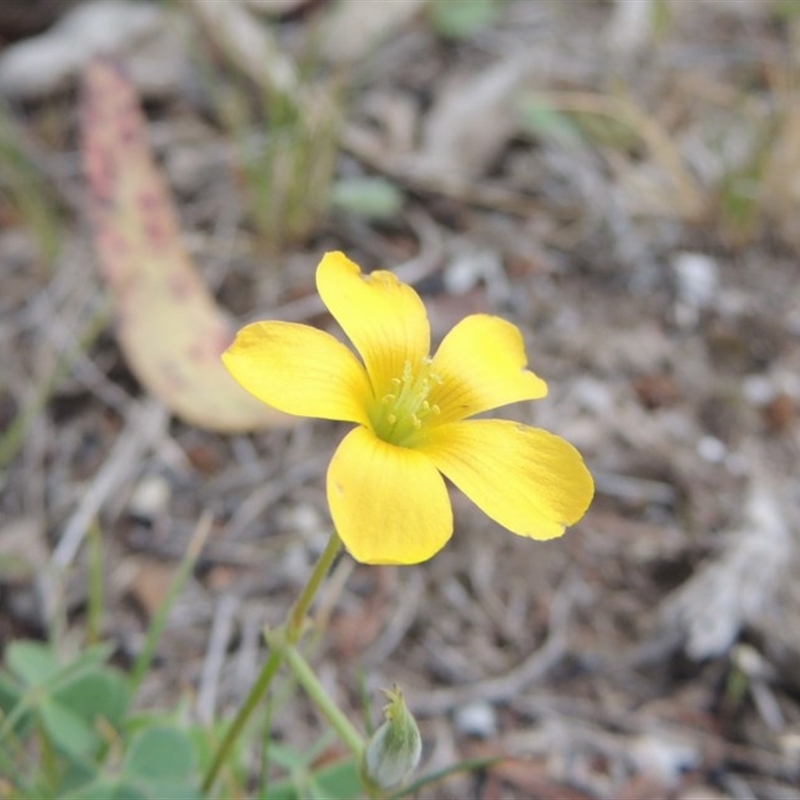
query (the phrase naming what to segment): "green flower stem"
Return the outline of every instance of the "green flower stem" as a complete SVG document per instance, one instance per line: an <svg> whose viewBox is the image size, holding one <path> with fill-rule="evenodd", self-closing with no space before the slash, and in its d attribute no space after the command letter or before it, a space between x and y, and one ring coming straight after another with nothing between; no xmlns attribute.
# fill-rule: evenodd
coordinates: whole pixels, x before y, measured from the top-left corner
<svg viewBox="0 0 800 800"><path fill-rule="evenodd" d="M285 657L285 648L272 646L272 650L262 670L239 711L227 730L203 781L202 790L204 794L208 794L213 786L230 752L256 709L268 690ZM308 581L289 613L283 636L287 644L295 645L302 634L304 620L315 594L333 562L341 546L341 540L335 531L331 536L324 551L320 556Z"/></svg>
<svg viewBox="0 0 800 800"><path fill-rule="evenodd" d="M327 574L341 546L341 541L336 530L331 536L324 550L320 556L308 581L292 608L288 617L288 622L286 630L287 643L294 644L298 642L302 633L303 626L307 612L322 581Z"/></svg>
<svg viewBox="0 0 800 800"><path fill-rule="evenodd" d="M277 649L273 649L256 681L253 685L248 696L227 731L216 753L213 761L203 781L202 792L207 795L213 786L223 765L250 718L268 689L283 660L283 653Z"/></svg>
<svg viewBox="0 0 800 800"><path fill-rule="evenodd" d="M188 578L192 573L212 527L213 518L209 512L205 512L198 521L183 557L169 584L167 595L149 626L144 645L132 669L129 680L129 689L132 697L136 695L154 659L160 638L165 629L170 611Z"/></svg>
<svg viewBox="0 0 800 800"><path fill-rule="evenodd" d="M294 676L346 745L357 759L361 758L364 748L364 742L363 737L331 699L308 663L293 644L287 642L283 647L283 655Z"/></svg>

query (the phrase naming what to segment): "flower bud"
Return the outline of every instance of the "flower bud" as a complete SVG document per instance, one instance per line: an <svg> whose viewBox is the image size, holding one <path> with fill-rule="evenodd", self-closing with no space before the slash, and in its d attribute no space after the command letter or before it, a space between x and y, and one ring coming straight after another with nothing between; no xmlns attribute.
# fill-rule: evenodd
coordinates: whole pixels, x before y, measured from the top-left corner
<svg viewBox="0 0 800 800"><path fill-rule="evenodd" d="M415 720L407 707L400 689L395 687L385 692L390 702L384 707L385 721L371 737L365 750L363 768L365 776L380 789L389 790L401 784L415 769L421 757L421 736Z"/></svg>

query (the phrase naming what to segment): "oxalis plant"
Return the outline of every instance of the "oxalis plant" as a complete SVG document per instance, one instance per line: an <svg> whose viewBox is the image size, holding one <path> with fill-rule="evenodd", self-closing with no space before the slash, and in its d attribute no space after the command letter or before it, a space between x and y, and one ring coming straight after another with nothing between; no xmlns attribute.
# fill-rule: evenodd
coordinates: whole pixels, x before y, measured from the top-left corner
<svg viewBox="0 0 800 800"><path fill-rule="evenodd" d="M267 404L289 414L355 423L338 447L327 471L327 497L335 530L283 628L268 635L272 652L245 704L229 729L203 785L210 790L230 749L284 661L359 762L365 788L376 798L404 783L413 772L421 755L419 732L398 688L390 692L385 722L367 742L333 703L297 648L308 606L342 544L354 559L365 564L413 565L432 558L453 534L453 517L445 476L484 512L515 534L539 540L556 538L585 514L594 493L593 480L578 451L562 437L512 421L471 417L514 402L544 398L547 384L528 369L521 332L512 324L495 316L477 314L466 317L446 335L434 355L430 356L430 327L424 303L416 292L390 272L379 270L366 275L340 251L325 254L316 272L317 291L359 355L326 332L305 325L279 321L256 322L243 328L221 358L241 386Z"/></svg>
<svg viewBox="0 0 800 800"><path fill-rule="evenodd" d="M365 737L331 699L301 649L312 601L342 547L360 564L412 565L431 559L449 540L454 528L446 477L484 512L514 534L538 540L554 539L583 516L593 497L593 480L576 448L554 434L511 421L472 417L511 403L545 397L547 384L528 369L522 336L517 327L493 315L471 314L455 326L430 356L430 328L424 304L416 292L387 270L366 275L341 252L326 253L317 269L316 282L321 298L354 347L355 352L326 332L299 323L260 321L242 328L221 359L239 384L268 406L290 414L347 422L355 425L337 448L327 471L327 495L334 531L282 625L264 632L270 652L242 707L229 723L205 728L188 724L188 708L161 713L132 713L132 702L150 665L171 601L167 602L152 626L142 653L130 676L106 665L111 648L101 644L87 648L77 660L63 665L48 645L16 641L6 649L5 670L0 670L0 798L58 797L79 800L154 800L247 796L240 766L251 719L262 706L278 673L286 667L354 757L345 764L318 769L283 752L283 765L305 779L261 785L264 798L334 797L403 797L447 773L413 779L422 751L420 732L398 686L388 689L384 723ZM169 592L172 599L195 563L210 521L202 522ZM96 551L100 536L90 539L90 574L102 575L102 562ZM465 761L452 769L470 769L478 764ZM278 763L278 745L270 745Z"/></svg>

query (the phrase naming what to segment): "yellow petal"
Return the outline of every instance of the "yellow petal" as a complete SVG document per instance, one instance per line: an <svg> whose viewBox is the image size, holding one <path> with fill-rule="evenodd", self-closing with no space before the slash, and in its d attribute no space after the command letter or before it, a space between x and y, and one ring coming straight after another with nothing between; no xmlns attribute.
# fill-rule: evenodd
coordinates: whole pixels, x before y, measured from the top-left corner
<svg viewBox="0 0 800 800"><path fill-rule="evenodd" d="M453 524L451 506L445 482L431 461L419 452L389 444L379 439L368 429L359 427L349 433L341 443L330 464L327 479L327 496L334 524L347 549L357 561L370 564L415 564L429 559L444 546L452 534Z"/></svg>
<svg viewBox="0 0 800 800"><path fill-rule="evenodd" d="M545 431L503 420L474 420L450 423L433 429L424 445L420 447L446 476L489 516L516 534L542 540L561 536L565 527L578 521L588 508L594 493L593 480L578 451L563 439Z"/></svg>
<svg viewBox="0 0 800 800"><path fill-rule="evenodd" d="M268 405L290 414L327 419L366 423L365 404L371 393L367 376L360 362L347 347L325 332L300 324L277 321L264 321L248 325L239 331L233 343L222 355L223 362L235 379L247 390Z"/></svg>
<svg viewBox="0 0 800 800"><path fill-rule="evenodd" d="M522 335L517 327L501 318L477 313L467 317L455 326L443 340L434 357L431 369L442 381L431 392L429 402L438 406L440 411L439 422L460 420L478 413L523 400L539 399L547 395L547 384L526 368L527 361Z"/></svg>
<svg viewBox="0 0 800 800"><path fill-rule="evenodd" d="M362 357L376 393L388 391L391 379L402 377L406 361L414 368L420 360L428 356L430 345L430 330L425 307L417 293L388 271L376 271L364 276L357 265L339 252L331 252L324 256L318 267L316 279L320 296Z"/></svg>

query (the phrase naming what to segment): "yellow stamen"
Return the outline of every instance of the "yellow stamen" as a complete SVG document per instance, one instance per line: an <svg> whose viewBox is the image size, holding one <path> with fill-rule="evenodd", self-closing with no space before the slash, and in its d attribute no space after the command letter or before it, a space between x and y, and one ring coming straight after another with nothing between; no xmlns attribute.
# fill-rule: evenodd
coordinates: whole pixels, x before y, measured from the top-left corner
<svg viewBox="0 0 800 800"><path fill-rule="evenodd" d="M440 414L438 406L429 404L428 397L433 386L442 384L441 378L430 370L431 360L427 357L414 366L409 360L404 363L401 377L390 378L391 392L379 396L381 401L370 409L370 420L377 436L390 443L403 446L411 446L418 433L423 430L431 414Z"/></svg>

